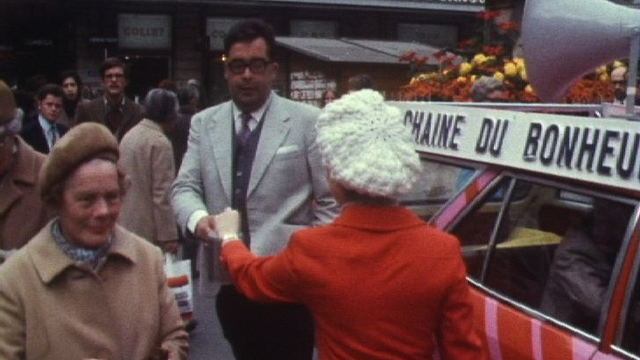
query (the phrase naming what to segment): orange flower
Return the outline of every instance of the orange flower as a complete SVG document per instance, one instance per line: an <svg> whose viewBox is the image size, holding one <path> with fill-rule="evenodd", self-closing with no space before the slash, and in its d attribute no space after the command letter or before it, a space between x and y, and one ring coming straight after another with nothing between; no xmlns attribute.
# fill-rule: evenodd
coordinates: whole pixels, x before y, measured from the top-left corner
<svg viewBox="0 0 640 360"><path fill-rule="evenodd" d="M519 30L520 28L520 23L518 22L502 22L497 25L500 29L505 30Z"/></svg>

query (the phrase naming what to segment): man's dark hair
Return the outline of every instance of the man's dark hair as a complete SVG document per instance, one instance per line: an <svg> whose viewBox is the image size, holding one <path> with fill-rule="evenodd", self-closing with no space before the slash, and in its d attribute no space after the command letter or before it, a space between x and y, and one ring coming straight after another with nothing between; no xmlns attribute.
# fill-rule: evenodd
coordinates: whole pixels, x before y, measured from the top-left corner
<svg viewBox="0 0 640 360"><path fill-rule="evenodd" d="M375 89L375 86L373 80L369 75L365 74L359 74L354 76L353 76L348 80L349 90L355 91L365 89Z"/></svg>
<svg viewBox="0 0 640 360"><path fill-rule="evenodd" d="M129 79L129 70L127 65L120 59L116 57L113 57L105 59L100 68L100 74L102 79L105 79L104 78L106 71L112 68L117 67L121 67L123 70L125 79Z"/></svg>
<svg viewBox="0 0 640 360"><path fill-rule="evenodd" d="M46 84L40 88L37 93L36 97L38 101L42 101L43 100L49 95L51 95L55 97L64 98L64 92L62 87L56 84Z"/></svg>
<svg viewBox="0 0 640 360"><path fill-rule="evenodd" d="M233 25L225 38L224 45L225 54L229 54L230 48L236 43L243 42L250 42L261 37L265 40L267 47L267 54L270 60L273 60L275 44L275 34L273 28L267 23L261 20L253 19L238 22Z"/></svg>
<svg viewBox="0 0 640 360"><path fill-rule="evenodd" d="M76 83L78 87L78 92L79 96L81 95L82 91L82 87L83 85L82 80L77 72L73 70L64 70L60 75L59 80L59 84L62 85L63 81L68 78L73 78Z"/></svg>

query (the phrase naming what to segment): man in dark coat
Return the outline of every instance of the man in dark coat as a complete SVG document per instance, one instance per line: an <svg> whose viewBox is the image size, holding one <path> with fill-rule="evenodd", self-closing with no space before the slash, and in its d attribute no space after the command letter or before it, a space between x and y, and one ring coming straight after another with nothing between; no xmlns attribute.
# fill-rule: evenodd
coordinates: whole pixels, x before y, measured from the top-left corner
<svg viewBox="0 0 640 360"><path fill-rule="evenodd" d="M26 122L21 132L21 137L37 151L46 154L48 154L52 146L59 139L68 131L68 127L58 122L63 112L63 100L64 94L63 90L59 85L51 84L45 84L38 92L36 97L37 101L38 113L37 117Z"/></svg>
<svg viewBox="0 0 640 360"><path fill-rule="evenodd" d="M104 96L95 99L86 103L78 104L75 119L76 124L89 121L98 122L107 126L120 142L126 132L138 123L144 117L143 107L129 99L125 95L125 90L128 83L128 69L125 63L117 58L107 58L102 65L100 71L104 89Z"/></svg>

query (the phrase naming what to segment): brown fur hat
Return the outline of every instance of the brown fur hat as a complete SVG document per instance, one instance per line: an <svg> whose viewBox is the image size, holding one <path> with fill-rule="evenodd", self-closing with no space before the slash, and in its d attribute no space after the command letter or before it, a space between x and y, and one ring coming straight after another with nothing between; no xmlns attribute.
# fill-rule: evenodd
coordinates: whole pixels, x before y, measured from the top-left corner
<svg viewBox="0 0 640 360"><path fill-rule="evenodd" d="M16 105L14 97L12 90L8 87L6 83L0 80L0 123L3 123L13 119L15 115Z"/></svg>
<svg viewBox="0 0 640 360"><path fill-rule="evenodd" d="M52 187L65 180L76 169L85 162L98 157L112 160L116 163L119 157L119 147L116 139L110 131L104 125L93 122L87 122L78 125L69 130L53 147L42 167L39 178L40 186L40 194L42 198L46 200L50 194Z"/></svg>

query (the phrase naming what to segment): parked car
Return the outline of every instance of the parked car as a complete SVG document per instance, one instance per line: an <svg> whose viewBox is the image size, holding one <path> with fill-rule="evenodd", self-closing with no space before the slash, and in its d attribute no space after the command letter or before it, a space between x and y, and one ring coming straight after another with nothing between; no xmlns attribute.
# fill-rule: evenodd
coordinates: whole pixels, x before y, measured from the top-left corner
<svg viewBox="0 0 640 360"><path fill-rule="evenodd" d="M467 267L475 309L477 328L482 335L492 359L546 359L640 359L640 224L640 122L628 120L533 113L409 102L393 102L403 111L405 124L412 129L425 170L422 180L403 201L434 226L456 235L460 240Z"/></svg>

